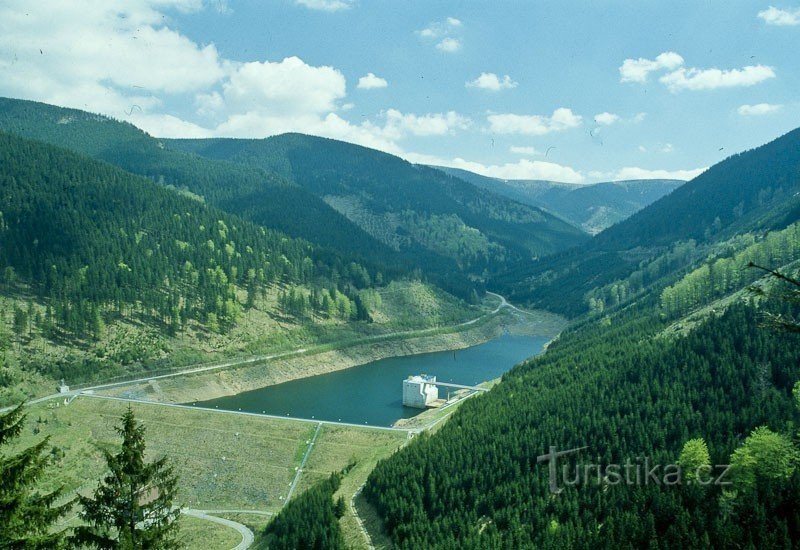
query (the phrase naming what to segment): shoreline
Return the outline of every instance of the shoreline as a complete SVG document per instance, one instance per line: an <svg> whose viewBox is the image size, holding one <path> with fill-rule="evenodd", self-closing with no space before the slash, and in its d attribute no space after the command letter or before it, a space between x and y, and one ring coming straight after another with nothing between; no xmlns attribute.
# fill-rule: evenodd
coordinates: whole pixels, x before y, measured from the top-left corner
<svg viewBox="0 0 800 550"><path fill-rule="evenodd" d="M135 399L163 403L189 403L233 395L281 383L342 370L387 358L461 349L484 343L508 331L514 333L555 337L566 322L559 317L545 312L536 312L530 320L513 311L505 311L481 323L456 329L450 332L373 342L359 343L341 348L277 358L256 364L206 372L194 373L158 380L151 380L131 383L97 391L100 395Z"/></svg>

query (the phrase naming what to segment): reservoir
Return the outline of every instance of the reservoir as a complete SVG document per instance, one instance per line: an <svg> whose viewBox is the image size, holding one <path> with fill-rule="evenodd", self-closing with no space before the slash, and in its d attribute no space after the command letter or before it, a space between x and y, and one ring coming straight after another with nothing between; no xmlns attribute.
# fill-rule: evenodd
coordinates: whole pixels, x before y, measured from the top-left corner
<svg viewBox="0 0 800 550"><path fill-rule="evenodd" d="M484 343L465 349L383 359L343 370L291 381L246 392L193 404L203 407L303 418L382 426L389 426L398 419L415 416L420 410L402 406L402 381L410 375L423 374L435 375L438 381L469 385L475 385L498 377L518 363L541 352L549 338L544 336L527 336L506 334ZM440 387L439 396L446 399L448 390Z"/></svg>

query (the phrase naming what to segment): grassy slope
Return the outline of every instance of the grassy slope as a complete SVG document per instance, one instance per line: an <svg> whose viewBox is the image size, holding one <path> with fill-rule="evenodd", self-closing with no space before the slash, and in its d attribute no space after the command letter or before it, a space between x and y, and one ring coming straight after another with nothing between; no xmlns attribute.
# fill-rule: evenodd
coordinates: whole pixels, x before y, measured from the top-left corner
<svg viewBox="0 0 800 550"><path fill-rule="evenodd" d="M159 334L134 319L109 323L103 337L99 341L66 342L45 339L35 328L22 338L14 337L12 328L14 305L26 310L32 297L24 287L0 297L0 342L5 341L4 354L12 382L0 390L0 406L31 396L53 393L56 380L23 367L26 362L54 363L60 361L77 361L89 357L114 358L130 353L137 357L137 361L125 366L126 371L136 373L289 350L324 343L332 343L394 332L452 325L477 317L483 309L469 305L433 287L419 282L408 281L392 283L376 292L379 298L370 295L375 323L348 323L324 318L300 319L284 316L277 308L279 288L275 287L265 296L259 297L254 308L246 312L242 321L226 335L211 333L192 323L173 339ZM98 382L121 373L110 368L106 373L98 373ZM35 308L43 314L45 307L34 302Z"/></svg>
<svg viewBox="0 0 800 550"><path fill-rule="evenodd" d="M279 509L314 430L315 424L220 413L211 411L175 409L154 405L134 404L136 417L146 425L149 457L168 456L175 466L180 477L179 505L198 509L225 509L275 511ZM118 438L112 429L128 405L122 402L80 396L68 405L51 402L30 407L24 432L10 452L29 446L50 435L52 446L63 451L63 456L50 470L40 489L49 490L63 485L69 495L90 492L105 470L101 449L117 449ZM301 491L313 480L343 468L353 459L357 464L343 482L342 491L354 493L380 458L387 456L406 441L406 433L379 431L367 428L333 427L324 426L321 430L296 490ZM228 536L216 526L191 525L185 536L191 540L200 540L207 535L222 539ZM245 514L226 516L254 527L263 526L264 517L253 516L247 521L241 521ZM74 514L70 514L65 525L75 525ZM357 531L350 531L353 541L360 536Z"/></svg>

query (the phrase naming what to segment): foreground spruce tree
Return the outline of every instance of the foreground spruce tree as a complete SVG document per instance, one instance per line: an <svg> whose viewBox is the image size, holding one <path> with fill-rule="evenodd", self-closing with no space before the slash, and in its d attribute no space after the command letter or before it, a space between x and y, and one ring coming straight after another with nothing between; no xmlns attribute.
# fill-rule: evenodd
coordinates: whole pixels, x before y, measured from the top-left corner
<svg viewBox="0 0 800 550"><path fill-rule="evenodd" d="M83 510L79 517L88 525L76 527L72 542L79 546L107 549L168 549L180 547L176 539L177 527L175 520L180 512L173 504L177 483L177 476L164 458L146 464L144 457L145 453L144 426L138 424L130 407L123 416L121 426L115 428L123 439L122 450L118 454L104 453L110 471L96 490L92 498L79 497Z"/></svg>
<svg viewBox="0 0 800 550"><path fill-rule="evenodd" d="M54 501L62 494L60 489L44 495L34 491L33 486L40 478L49 462L49 457L45 454L48 438L16 455L5 456L1 448L19 435L23 427L25 417L21 405L7 413L0 415L0 548L23 548L27 549L42 548L58 548L64 545L61 533L50 533L50 528L56 520L67 512L71 503L53 507Z"/></svg>

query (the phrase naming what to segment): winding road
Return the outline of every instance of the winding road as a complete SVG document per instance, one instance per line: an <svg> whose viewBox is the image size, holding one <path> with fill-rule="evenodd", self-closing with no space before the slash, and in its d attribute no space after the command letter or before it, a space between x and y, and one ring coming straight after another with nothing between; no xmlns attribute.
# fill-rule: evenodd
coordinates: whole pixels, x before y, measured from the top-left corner
<svg viewBox="0 0 800 550"><path fill-rule="evenodd" d="M310 348L300 348L295 350L273 354L261 355L243 359L239 359L208 365L197 366L170 373L116 382L111 382L73 390L62 393L56 393L24 402L27 406L50 400L61 398L68 399L80 394L86 395L98 391L123 386L140 384L163 379L208 372L278 359L282 359L311 352L313 353L315 347ZM442 329L442 327L434 327L429 329L402 331L365 337L353 343L352 345L362 345L376 340L391 339L405 336L414 337L422 337ZM500 310L506 307L521 313L528 313L511 304L501 295L486 290L486 294L500 299L500 303L496 308L473 319L452 326L449 328L458 328L472 325L487 317L497 314ZM14 407L0 408L0 413L8 411Z"/></svg>
<svg viewBox="0 0 800 550"><path fill-rule="evenodd" d="M249 528L242 524L234 521L212 515L207 511L203 510L187 509L185 508L180 511L184 515L220 524L236 530L241 534L242 538L241 542L231 550L246 550L253 544L255 539L254 534Z"/></svg>

